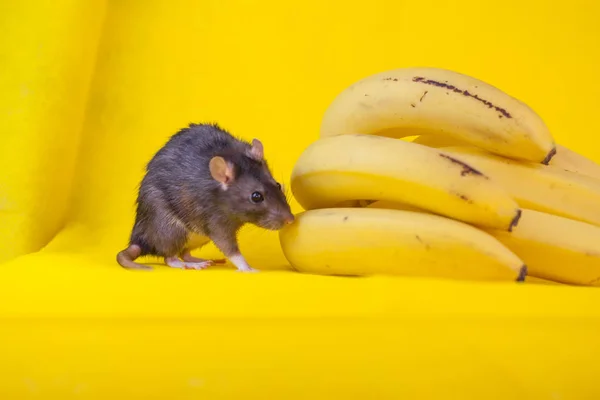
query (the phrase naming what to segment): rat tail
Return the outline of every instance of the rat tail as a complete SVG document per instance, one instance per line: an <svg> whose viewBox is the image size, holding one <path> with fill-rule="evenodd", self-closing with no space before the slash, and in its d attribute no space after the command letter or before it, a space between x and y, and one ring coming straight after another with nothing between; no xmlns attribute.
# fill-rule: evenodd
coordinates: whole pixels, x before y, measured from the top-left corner
<svg viewBox="0 0 600 400"><path fill-rule="evenodd" d="M118 253L116 259L119 264L124 268L128 269L143 270L152 270L152 268L135 262L133 261L140 256L142 251L140 246L134 244L130 244L127 248L123 250Z"/></svg>

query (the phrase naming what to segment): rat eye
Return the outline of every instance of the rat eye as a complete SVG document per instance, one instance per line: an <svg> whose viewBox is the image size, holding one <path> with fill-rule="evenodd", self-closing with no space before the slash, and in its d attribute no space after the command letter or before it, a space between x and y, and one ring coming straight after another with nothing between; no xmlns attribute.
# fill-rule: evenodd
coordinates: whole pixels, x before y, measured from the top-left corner
<svg viewBox="0 0 600 400"><path fill-rule="evenodd" d="M251 201L254 203L259 203L265 200L261 192L255 191L257 192L253 192L251 196Z"/></svg>
<svg viewBox="0 0 600 400"><path fill-rule="evenodd" d="M281 184L277 182L276 183L277 187L281 190L282 188Z"/></svg>

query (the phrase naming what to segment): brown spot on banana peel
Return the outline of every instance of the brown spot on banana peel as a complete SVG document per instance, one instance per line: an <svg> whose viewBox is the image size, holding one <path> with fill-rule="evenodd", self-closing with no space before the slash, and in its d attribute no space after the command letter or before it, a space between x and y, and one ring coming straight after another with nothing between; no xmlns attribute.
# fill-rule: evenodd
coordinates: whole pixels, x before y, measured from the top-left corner
<svg viewBox="0 0 600 400"><path fill-rule="evenodd" d="M472 202L474 201L467 196L461 193L453 192L452 193L452 194L464 201L470 204L474 203Z"/></svg>
<svg viewBox="0 0 600 400"><path fill-rule="evenodd" d="M528 268L526 264L522 265L519 271L518 278L517 276L516 282L524 282L528 274Z"/></svg>
<svg viewBox="0 0 600 400"><path fill-rule="evenodd" d="M513 228L517 226L520 220L522 215L522 210L518 208L515 216L511 222L508 229L509 232L512 232Z"/></svg>
<svg viewBox="0 0 600 400"><path fill-rule="evenodd" d="M439 155L444 158L449 160L453 163L460 165L463 169L461 172L461 176L465 176L469 174L478 175L476 176L481 176L486 179L490 179L489 178L479 171L466 163L462 161L450 156L446 154L440 153Z"/></svg>
<svg viewBox="0 0 600 400"><path fill-rule="evenodd" d="M520 220L522 215L522 211L521 209L517 209L515 216L511 221L508 228L508 232L512 232L513 228L517 226ZM467 196L461 193L453 192L451 193L469 204L473 204L473 200L471 199Z"/></svg>
<svg viewBox="0 0 600 400"><path fill-rule="evenodd" d="M557 151L556 146L554 146L547 155L542 162L543 165L548 165L552 158L556 155Z"/></svg>
<svg viewBox="0 0 600 400"><path fill-rule="evenodd" d="M378 201L376 200L359 200L358 203L359 206L362 207L367 207L372 204Z"/></svg>
<svg viewBox="0 0 600 400"><path fill-rule="evenodd" d="M480 102L489 108L493 109L502 115L507 118L512 118L511 114L506 110L480 97L476 94L471 93L467 90L461 89L447 83L437 81L418 76L417 76L412 79L413 82L425 84L442 88L447 89L451 91L474 99ZM446 94L450 94L447 91Z"/></svg>
<svg viewBox="0 0 600 400"><path fill-rule="evenodd" d="M424 246L426 250L430 250L430 245L422 240L420 236L419 235L415 235L415 238Z"/></svg>
<svg viewBox="0 0 600 400"><path fill-rule="evenodd" d="M590 286L594 286L598 285L599 282L600 284L600 277L596 278L587 283L586 285Z"/></svg>

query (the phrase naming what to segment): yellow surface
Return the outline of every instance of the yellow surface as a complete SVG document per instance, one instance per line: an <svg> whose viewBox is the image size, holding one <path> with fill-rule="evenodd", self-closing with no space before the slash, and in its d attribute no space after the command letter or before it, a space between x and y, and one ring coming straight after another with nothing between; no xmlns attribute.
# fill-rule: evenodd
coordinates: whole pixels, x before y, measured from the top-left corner
<svg viewBox="0 0 600 400"><path fill-rule="evenodd" d="M90 84L92 78L106 4L100 0L59 0L50 2L20 1L0 1L0 116L0 262L25 253L38 250L52 239L63 225L67 213L75 162L79 146Z"/></svg>
<svg viewBox="0 0 600 400"><path fill-rule="evenodd" d="M282 270L246 276L229 270L175 271L160 267L148 274L123 271L113 257L126 243L132 222L135 190L147 160L174 131L192 121L216 121L245 138L259 137L278 178L289 182L289 173L300 152L317 137L321 114L334 96L351 83L371 73L404 66L421 65L451 68L487 81L526 101L544 118L558 141L600 162L600 120L596 119L600 80L595 78L600 67L600 5L594 1L576 0L553 6L541 1L507 0L501 3L379 0L366 2L203 0L51 1L0 2L0 135L0 258L6 262L0 266L0 398L169 398L312 398L599 399L600 353L600 290L543 284L479 284L411 279L315 277ZM251 264L264 270L287 269L276 234L250 228L243 233L241 247ZM214 256L214 246L203 253Z"/></svg>

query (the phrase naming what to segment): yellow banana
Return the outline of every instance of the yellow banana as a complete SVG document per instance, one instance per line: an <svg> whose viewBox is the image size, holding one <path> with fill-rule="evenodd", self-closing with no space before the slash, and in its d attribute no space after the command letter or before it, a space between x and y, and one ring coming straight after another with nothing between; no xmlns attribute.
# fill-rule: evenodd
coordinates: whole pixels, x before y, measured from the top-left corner
<svg viewBox="0 0 600 400"><path fill-rule="evenodd" d="M497 230L486 230L521 258L527 264L529 274L536 277L558 282L581 285L600 286L600 227L574 220L528 209L523 209L523 215L518 227L509 233Z"/></svg>
<svg viewBox="0 0 600 400"><path fill-rule="evenodd" d="M407 211L418 212L423 212L428 213L429 211L404 203L391 201L379 200L381 201L365 200L361 200L355 204L355 207L373 208L382 209L387 209Z"/></svg>
<svg viewBox="0 0 600 400"><path fill-rule="evenodd" d="M500 184L508 191L521 207L527 208L590 223L596 225L600 225L600 181L592 178L555 167L518 161L500 157L473 147L454 146L438 149L469 164L481 171Z"/></svg>
<svg viewBox="0 0 600 400"><path fill-rule="evenodd" d="M557 151L555 155L551 160L548 165L554 166L560 168L583 175L585 175L596 179L600 179L600 165L588 158L560 144L556 144ZM447 136L427 135L420 135L411 142L435 148L454 146L468 146L467 142L461 141Z"/></svg>
<svg viewBox="0 0 600 400"><path fill-rule="evenodd" d="M306 210L332 207L349 200L367 199L400 201L433 211L438 214L479 225L508 230L518 222L520 211L515 201L499 186L486 176L465 163L431 148L401 140L369 135L343 135L318 140L307 147L294 166L291 179L291 189L296 199Z"/></svg>
<svg viewBox="0 0 600 400"><path fill-rule="evenodd" d="M330 275L373 275L378 274L477 280L500 280L523 281L528 271L522 260L489 234L462 222L431 214L394 210L358 208L332 208L306 211L297 215L294 223L282 229L279 233L283 253L292 266L299 272Z"/></svg>
<svg viewBox="0 0 600 400"><path fill-rule="evenodd" d="M436 68L401 68L371 75L355 83L340 93L327 108L321 124L320 135L326 137L352 133L399 137L427 134L432 134L453 137L503 156L540 163L548 163L555 152L554 140L543 120L526 104L487 83L472 77L452 71Z"/></svg>
<svg viewBox="0 0 600 400"><path fill-rule="evenodd" d="M553 158L549 165L552 165L573 172L588 176L596 179L600 179L600 165L588 158L564 146L557 145L557 154Z"/></svg>
<svg viewBox="0 0 600 400"><path fill-rule="evenodd" d="M483 229L493 236L524 261L528 268L528 276L526 280L536 281L540 279L553 282L582 285L600 286L600 227L566 218L523 208L520 223L511 233L494 229ZM395 202L383 201L377 201L373 203L368 202L356 203L360 206L376 209L400 210L409 212L427 212L409 205ZM534 277L539 279L529 279Z"/></svg>
<svg viewBox="0 0 600 400"><path fill-rule="evenodd" d="M429 134L425 134L416 137L410 142L420 144L430 147L435 148L449 147L456 146L469 146L469 144L454 137L434 135ZM550 164L555 161L556 154L549 163ZM558 154L558 147L557 152Z"/></svg>

